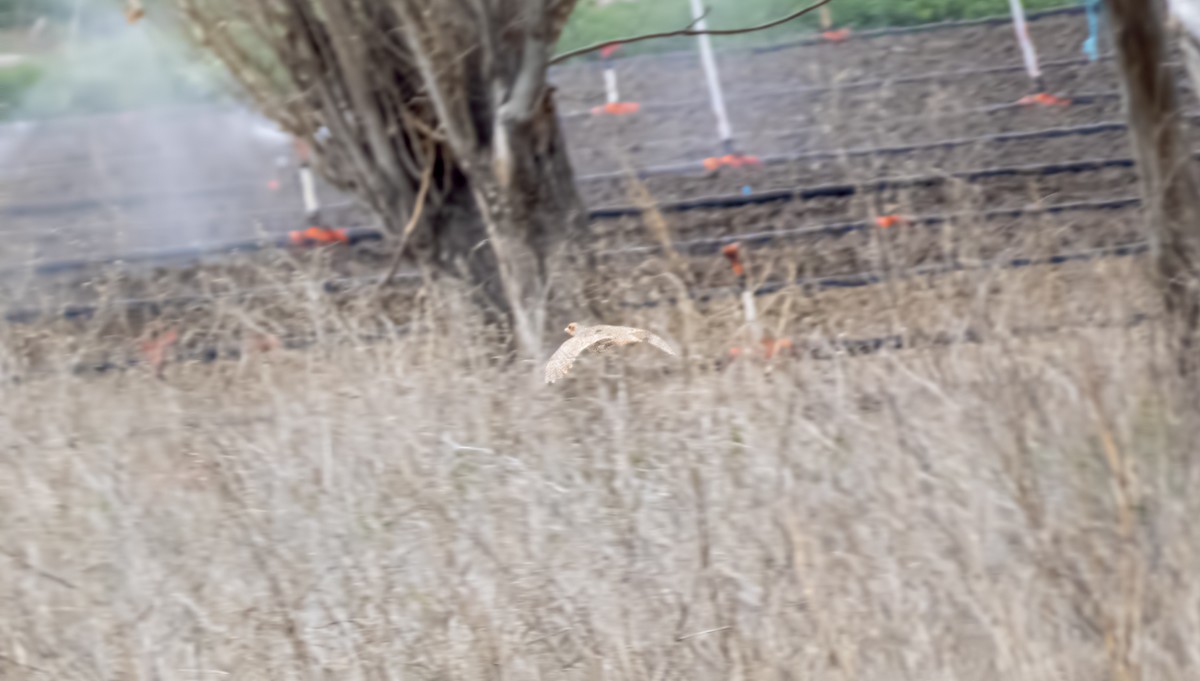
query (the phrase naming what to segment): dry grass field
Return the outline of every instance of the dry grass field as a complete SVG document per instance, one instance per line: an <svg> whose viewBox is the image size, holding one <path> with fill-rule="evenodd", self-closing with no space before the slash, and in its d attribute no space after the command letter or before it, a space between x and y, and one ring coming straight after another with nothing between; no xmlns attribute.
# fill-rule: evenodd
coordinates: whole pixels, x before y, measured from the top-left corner
<svg viewBox="0 0 1200 681"><path fill-rule="evenodd" d="M1116 321L1133 314L1140 269L1111 265L906 282L909 306L893 306L886 286L814 297L785 292L762 301L764 322L801 339L818 313L867 334L884 309L899 328L909 319L944 320L942 328L986 330L985 340L854 356L833 348L796 357L713 366L736 332L732 297L689 313L665 306L631 312L628 320L659 330L685 350L680 362L640 347L584 357L566 382L542 386L538 367L512 360L450 295L421 302L420 332L367 344L344 308L317 297L301 319L322 342L305 350L277 349L223 361L170 363L160 381L145 366L97 374L68 372L81 355L43 340L39 370L15 350L33 342L6 329L5 383L0 399L0 677L19 679L802 679L1190 679L1199 663L1200 592L1193 406L1180 402L1157 321L1039 330L1032 312L1064 299L1057 321L1075 309ZM245 329L261 327L257 313L228 308ZM236 346L234 321L220 326ZM1060 297L1065 280L1077 296Z"/></svg>

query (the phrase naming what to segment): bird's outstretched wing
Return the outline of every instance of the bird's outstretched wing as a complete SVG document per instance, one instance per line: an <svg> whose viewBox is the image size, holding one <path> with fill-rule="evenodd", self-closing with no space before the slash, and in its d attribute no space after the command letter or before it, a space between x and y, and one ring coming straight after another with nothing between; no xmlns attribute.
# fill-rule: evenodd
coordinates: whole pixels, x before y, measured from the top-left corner
<svg viewBox="0 0 1200 681"><path fill-rule="evenodd" d="M646 342L668 354L674 356L678 356L677 352L663 339L654 333L646 331L645 343Z"/></svg>
<svg viewBox="0 0 1200 681"><path fill-rule="evenodd" d="M545 369L545 382L549 384L561 379L569 373L578 356L590 346L607 338L604 333L589 333L591 334L573 336L565 341L550 358Z"/></svg>

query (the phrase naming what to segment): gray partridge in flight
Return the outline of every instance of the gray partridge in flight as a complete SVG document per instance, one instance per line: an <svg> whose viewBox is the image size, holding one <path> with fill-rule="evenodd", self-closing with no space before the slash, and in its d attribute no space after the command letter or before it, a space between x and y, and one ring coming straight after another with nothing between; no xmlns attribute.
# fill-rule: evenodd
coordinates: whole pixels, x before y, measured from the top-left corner
<svg viewBox="0 0 1200 681"><path fill-rule="evenodd" d="M598 352L617 346L622 346L646 342L672 356L678 356L676 352L667 342L657 335L647 330L633 327L604 325L582 326L573 322L564 329L572 337L566 340L549 359L545 369L545 382L549 384L561 379L568 374L579 355L586 350L594 346Z"/></svg>

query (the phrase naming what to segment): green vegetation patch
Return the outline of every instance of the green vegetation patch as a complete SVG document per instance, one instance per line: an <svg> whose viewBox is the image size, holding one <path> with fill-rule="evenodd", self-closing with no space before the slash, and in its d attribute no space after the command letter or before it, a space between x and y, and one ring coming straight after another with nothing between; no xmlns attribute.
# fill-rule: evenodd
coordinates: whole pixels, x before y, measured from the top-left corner
<svg viewBox="0 0 1200 681"><path fill-rule="evenodd" d="M691 19L689 0L616 0L602 7L596 0L583 0L577 8L563 34L559 47L564 51L607 40L654 32L675 30L687 25ZM909 25L949 20L1004 15L1010 11L1007 0L835 0L828 5L835 25L862 28ZM808 3L795 0L706 0L710 28L740 28L764 23L788 15ZM818 14L813 12L788 24L757 33L716 38L718 45L761 44L785 40L816 29L819 25ZM684 37L642 42L625 48L626 54L658 52L689 48L692 39ZM1026 11L1034 11L1078 4L1067 0L1023 0Z"/></svg>

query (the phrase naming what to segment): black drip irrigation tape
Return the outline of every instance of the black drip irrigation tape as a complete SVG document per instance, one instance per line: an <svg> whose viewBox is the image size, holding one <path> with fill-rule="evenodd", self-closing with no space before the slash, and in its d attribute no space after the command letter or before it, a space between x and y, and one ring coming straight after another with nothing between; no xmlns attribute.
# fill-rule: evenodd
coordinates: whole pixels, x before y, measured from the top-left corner
<svg viewBox="0 0 1200 681"><path fill-rule="evenodd" d="M861 191L874 191L891 187L928 186L944 181L950 177L971 181L990 177L1090 172L1098 169L1134 167L1133 159L1103 160L987 169L957 174L886 179L859 184L836 184L777 190L746 195L722 195L696 198L661 205L657 209L667 212L686 212L691 210L739 207L786 201L854 195ZM257 239L128 255L114 258L64 260L0 269L0 279L23 275L48 276L86 271L99 267L132 264L159 264L227 254L246 253L291 247L290 239L284 236L268 240ZM986 211L984 217L1017 216L1032 212L1047 212L1090 209L1103 207L1122 208L1129 206L1132 199L1118 199L1113 201L1086 202L1041 208ZM863 221L767 233L768 234L806 234L821 233L836 234L868 227ZM645 210L638 206L614 206L590 210L588 219L597 220L641 215ZM348 245L383 240L383 232L375 228L361 227L346 229ZM743 238L750 242L763 239L765 235L752 233L716 240L722 243ZM913 219L919 223L941 218L923 217Z"/></svg>
<svg viewBox="0 0 1200 681"><path fill-rule="evenodd" d="M1047 129L1025 132L1003 133L927 143L887 147L866 147L762 156L759 160L765 165L775 165L801 161L877 155L896 155L917 151L983 143L1094 134L1124 129L1125 125L1116 121L1097 124ZM129 207L163 201L203 198L225 198L258 193L258 189L245 184L217 186L166 194L132 194L72 201L12 204L0 208L0 217L23 217L48 215L115 205ZM577 182L587 182L617 179L634 175L640 178L677 175L684 176L707 172L701 161L639 168L631 172L613 171L578 176ZM1076 94L1071 102L1084 103L1121 98L1120 91ZM1017 103L1006 103L965 110L957 113L962 115L981 114L1026 107ZM340 202L325 206L325 210L343 207L349 202ZM1200 113L1187 114L1189 120L1200 120ZM266 211L273 214L290 211Z"/></svg>
<svg viewBox="0 0 1200 681"><path fill-rule="evenodd" d="M0 216L9 217L21 217L47 215L56 213L92 209L99 207L119 205L125 208L170 200L201 198L222 198L251 194L258 191L245 183L233 185L220 185L178 192L160 193L133 193L100 198L27 204L9 204L0 211Z"/></svg>
<svg viewBox="0 0 1200 681"><path fill-rule="evenodd" d="M171 363L191 362L203 364L209 364L221 361L236 361L249 354L239 347L231 346L224 347L209 345L210 346L188 347L176 352L170 359ZM78 363L71 367L71 373L75 375L98 374L132 370L145 365L143 361L131 357L121 360L110 360L87 363ZM357 336L352 341L356 346L375 345L413 335L415 324L398 325L391 333ZM313 336L285 337L279 339L281 349L292 350L307 350L322 344L320 338Z"/></svg>
<svg viewBox="0 0 1200 681"><path fill-rule="evenodd" d="M878 191L883 189L934 185L952 178L969 181L1006 176L1045 176L1058 174L1090 172L1107 168L1132 168L1135 162L1131 159L1106 159L1053 164L1041 164L987 169L940 175L888 178L856 184L831 184L744 194L714 195L661 204L656 208L664 212L685 212L694 210L729 208L817 198L852 196L864 191ZM0 269L0 279L33 273L36 277L85 271L98 267L127 264L160 264L226 254L244 253L291 247L290 237L283 236L271 239L257 239L128 255L113 258L64 260ZM645 210L642 206L628 206L598 207L588 212L590 221L642 215ZM384 233L374 227L346 228L348 245L383 240ZM1068 129L1042 131L1050 137L1069 133ZM1110 124L1103 124L1096 129L1109 129ZM831 228L822 227L813 229L827 230Z"/></svg>
<svg viewBox="0 0 1200 681"><path fill-rule="evenodd" d="M139 310L158 316L168 309L213 303L220 300L251 299L266 295L282 295L307 287L302 285L251 288L218 296L179 296L155 299L117 299L105 305L73 305L58 310L53 314L67 320L90 319L102 310L114 309ZM715 254L726 244L736 242L749 249L766 247L775 242L807 236L837 236L876 228L870 221L856 221L783 230L742 233L723 237L680 242L673 248L680 253L695 257ZM1076 202L1032 208L1018 208L919 216L906 219L911 226L936 226L960 219L1000 219L1042 214L1059 214L1069 212L1117 210L1140 206L1140 198L1131 197L1089 202ZM808 278L796 281L766 284L756 290L756 295L765 295L789 287L802 285L824 289L867 286L888 280L886 273L880 271ZM1096 253L1110 253L1116 257L1144 253L1145 245L1139 244L1063 254L1040 259L1014 259L1003 262L1010 268L1038 265L1053 265L1094 258ZM322 291L331 294L344 292L354 287L373 284L379 280L375 277L331 279L321 284ZM30 323L52 314L47 310L35 308L8 310L3 320L10 323ZM643 256L661 253L661 246L637 246L597 251L600 257ZM983 266L937 264L913 269L900 274L916 276L938 274ZM714 289L697 293L692 297L701 301L728 294L731 289ZM645 301L632 307L655 307L659 301ZM405 279L417 279L416 273L402 272L399 276Z"/></svg>
<svg viewBox="0 0 1200 681"><path fill-rule="evenodd" d="M248 289L236 294L209 296L196 295L176 296L159 299L139 298L116 299L106 305L77 304L65 306L58 311L58 315L65 320L84 320L93 318L101 311L119 308L128 312L145 312L151 315L158 316L168 309L192 305L207 304L223 300L228 300L252 298L262 293L276 293L273 289L264 288ZM35 308L23 308L5 312L4 320L9 323L31 323L47 315L47 311ZM335 286L327 282L321 286L327 292L332 292Z"/></svg>
<svg viewBox="0 0 1200 681"><path fill-rule="evenodd" d="M873 81L861 81L833 86L809 86L729 94L739 99L775 98L792 95L809 95L831 90L872 89L893 85L1012 72L1022 72L1026 69L1022 63L977 69L948 70ZM868 38L1011 22L1011 16L996 16L973 20L943 22L887 29L880 29L853 34L851 38ZM214 105L187 106L171 114L171 118L202 115L237 113L237 109ZM707 98L674 102L643 103L640 110L647 111L673 109L708 105ZM801 41L793 41L770 46L729 50L735 52L767 53L796 46L823 42L818 37ZM1043 70L1093 64L1091 60L1084 58L1046 60L1039 65ZM1026 16L1029 21L1065 14L1079 13L1083 10L1077 6L1031 13ZM10 128L16 128L19 135L37 128L39 124L24 122L0 125L0 138ZM53 123L86 124L95 119L95 115L80 115L55 119ZM590 109L561 113L564 118L592 116ZM140 154L130 160L159 158L159 154ZM637 55L630 57L614 56L613 61L628 59L646 59L647 55ZM1115 57L1111 54L1099 55L1097 61L1110 61ZM677 52L691 58L699 58L692 50ZM40 164L36 167L60 166L60 161L48 165ZM664 53L650 58L670 57L673 53ZM76 163L85 160L81 157L65 163ZM111 118L119 118L118 114L104 114Z"/></svg>
<svg viewBox="0 0 1200 681"><path fill-rule="evenodd" d="M1127 123L1111 121L1084 125L1058 127L1032 131L1001 133L897 146L852 148L838 150L809 152L786 155L773 155L760 160L766 165L776 165L808 161L864 157L903 155L922 151L943 150L966 146L1093 135L1111 132L1123 132L1127 130ZM1191 119L1200 118L1200 115L1189 115Z"/></svg>
<svg viewBox="0 0 1200 681"><path fill-rule="evenodd" d="M898 154L983 143L1018 141L1032 139L1090 135L1115 131L1124 131L1128 125L1122 121L1104 121L1098 123L1056 127L1014 132L996 133L922 143L881 147L851 147L831 150L769 155L759 159L766 165L790 161L832 159L847 157ZM627 151L659 144L703 143L711 142L711 135L695 135L686 137L668 138L625 145L622 150ZM812 125L804 127L763 131L758 136L778 139L824 132L825 126ZM634 174L643 177L650 175L647 171L652 169L643 168L632 172L622 171L612 171L582 175L576 179L581 182L614 179ZM888 119L892 122L903 121L929 120L929 116L906 116ZM1182 117L1190 122L1200 121L1200 112L1185 113ZM965 114L994 111L992 106L957 113ZM686 166L694 171L703 169L702 164L694 163ZM1008 109L1016 106L1003 105ZM679 168L681 163L670 167Z"/></svg>
<svg viewBox="0 0 1200 681"><path fill-rule="evenodd" d="M1076 126L1068 126L1023 132L1002 133L916 144L884 147L860 147L764 156L758 159L766 167L810 161L879 156L901 155L916 152L985 144L1092 135L1127 130L1127 123L1116 121ZM710 174L700 161L690 163L654 166L628 171L615 171L578 176L577 183L619 180L634 176L640 179L665 176L695 177ZM1186 115L1187 120L1200 121L1200 112Z"/></svg>
<svg viewBox="0 0 1200 681"><path fill-rule="evenodd" d="M675 243L672 247L678 253L690 256L714 255L728 244L737 243L746 248L762 248L780 241L816 236L839 237L850 233L879 229L873 221L861 220L789 229L755 231L719 237L688 240ZM904 220L910 226L938 226L957 220L992 220L1037 215L1049 215L1075 212L1112 211L1139 207L1142 200L1136 196L1115 199L1073 202L1036 207L1002 209L916 216ZM635 255L640 256L660 254L664 250L661 246L650 245L601 250L599 256L609 258Z"/></svg>
<svg viewBox="0 0 1200 681"><path fill-rule="evenodd" d="M952 179L971 182L990 178L1016 176L1046 176L1090 172L1112 168L1133 168L1133 159L1102 159L1050 164L1034 164L941 174L888 178L858 183L830 184L743 194L712 195L659 204L654 208L666 214L706 209L732 208L788 201L851 196L866 191L879 191L887 189L938 185ZM642 215L647 210L641 206L621 205L596 208L589 212L590 219L598 220Z"/></svg>
<svg viewBox="0 0 1200 681"><path fill-rule="evenodd" d="M885 351L926 348L937 348L968 344L981 344L988 341L989 333L969 328L956 332L941 332L937 333L921 332L860 338L826 337L816 340L805 341L799 353L818 360L833 360L840 356L856 357L875 354ZM1114 322L1089 322L1066 324L1018 326L1007 330L1007 335L1020 337L1058 334L1068 330L1113 328L1132 329L1156 320L1156 316L1139 312L1122 321Z"/></svg>
<svg viewBox="0 0 1200 681"><path fill-rule="evenodd" d="M911 85L919 83L974 78L991 75L1026 72L1024 64L1007 64L992 67L935 71L883 79L855 81L833 85L810 85L786 88L758 89L741 92L735 90L725 93L728 100L736 102L818 95L834 92L881 89L901 85ZM670 101L640 102L638 113L674 111L680 109L706 108L712 104L708 98L692 98ZM1076 58L1046 61L1040 65L1043 71L1068 68L1086 67L1098 62L1106 62L1114 59L1113 55L1107 54L1099 57L1095 63L1085 58ZM560 117L565 120L595 117L590 108L560 113ZM1171 61L1164 65L1173 68L1182 68L1182 63Z"/></svg>
<svg viewBox="0 0 1200 681"><path fill-rule="evenodd" d="M223 185L167 194L131 194L73 201L24 204L11 204L0 209L0 216L12 217L31 216L90 209L107 205L136 206L169 199L222 198L255 193L259 190L245 182L234 185ZM953 141L905 147L810 152L794 155L776 155L764 157L763 162L775 162L836 157L841 154L902 153L906 151L954 144ZM640 177L693 173L704 170L701 161L679 164L670 164L640 169L635 172ZM955 117L992 113L1026 107L1016 101L971 108L953 113ZM1075 94L1069 98L1074 104L1086 104L1121 98L1120 91ZM845 84L837 89L876 88L892 84L928 79L926 75L891 80ZM774 98L792 93L816 92L832 88L817 87L761 93L762 97ZM1020 66L977 70L945 72L941 75L963 76L973 74L1025 68ZM579 181L607 179L627 175L623 170L580 176ZM707 105L707 100L697 100L690 104L672 103L642 107L651 110ZM819 128L819 125L780 132L776 136L799 135ZM1016 139L1023 134L1035 139L1041 131L1034 131L1027 133L1006 133ZM914 120L927 117L921 116L905 116L895 120ZM988 136L981 136L973 139L985 142ZM106 159L110 161L121 161L123 156ZM695 137L695 141L705 141L708 137ZM586 111L578 114L591 116ZM1188 117L1194 120L1197 116L1193 114ZM136 158L154 158L143 155ZM1088 126L1078 126L1081 131ZM1004 135L994 135L998 139Z"/></svg>
<svg viewBox="0 0 1200 681"><path fill-rule="evenodd" d="M943 275L961 272L989 270L1009 270L1040 266L1055 266L1075 262L1085 262L1103 259L1139 256L1149 252L1151 246L1146 242L1135 242L1117 246L1056 254L1041 258L1020 258L972 263L953 262L929 265L896 272L871 271L816 277L804 277L789 281L769 282L755 288L751 293L757 297L773 294L789 289L803 289L816 290L866 287L900 279ZM738 295L741 290L734 287L724 287L690 292L688 297L695 302L709 302ZM636 309L678 304L678 298L668 297L623 304L623 307Z"/></svg>
<svg viewBox="0 0 1200 681"><path fill-rule="evenodd" d="M835 184L748 194L707 196L664 204L658 208L671 213L706 208L732 207L827 196L848 196L864 190L935 183L949 177L972 180L1009 175L1049 175L1119 167L1133 167L1131 158L986 169L938 176L887 179L863 184ZM919 151L979 144L1097 134L1125 130L1127 125L1118 121L1090 125L1056 128L1027 132L1005 133L929 143L891 147L858 148L766 157L761 161L768 166L822 159L898 155ZM291 244L287 235L269 239L255 239L98 259L76 259L0 269L0 279L31 272L37 275L49 275L79 271L104 265L167 262L227 253L250 252L285 247ZM636 173L641 177L672 174L688 175L704 168L700 163L642 169ZM593 209L589 214L591 220L642 214L643 208L635 206L610 206ZM378 229L367 227L347 228L346 236L351 244L381 240L384 236ZM1 216L15 210L19 215L44 210L51 212L63 209L63 205L12 206L0 211ZM580 182L620 179L628 176L625 172L580 176ZM1200 120L1200 114L1189 114L1189 119Z"/></svg>
<svg viewBox="0 0 1200 681"><path fill-rule="evenodd" d="M21 308L7 311L4 316L4 322L16 324L27 324L49 316L55 316L68 321L92 319L100 313L120 309L127 312L144 312L153 316L160 316L168 310L192 306L206 305L228 300L245 300L268 296L278 296L296 292L306 285L265 287L244 289L233 293L217 295L191 295L156 298L139 298L115 299L104 305L94 304L69 305L53 312L38 308ZM334 279L320 283L320 289L327 294L335 294L349 290L354 287L378 283L377 276L347 279Z"/></svg>
<svg viewBox="0 0 1200 681"><path fill-rule="evenodd" d="M1009 270L1040 266L1055 266L1075 262L1086 262L1100 259L1138 256L1149 252L1149 244L1145 242L1137 242L1118 246L1092 250L1057 254L1041 258L1020 258L977 264L951 263L924 266L900 273L901 278L935 276L977 270ZM867 272L840 276L800 279L790 282L774 282L762 285L753 292L755 296L769 295L788 288L805 287L821 289L838 288L859 288L883 283L898 277L878 272ZM699 301L706 302L702 296Z"/></svg>
<svg viewBox="0 0 1200 681"><path fill-rule="evenodd" d="M1022 63L978 69L947 70L880 80L850 82L833 86L806 86L752 91L741 93L733 91L726 94L733 100L777 99L783 97L819 94L831 91L843 91L859 89L877 89L893 86L936 80L944 80L1002 73L1022 72L1026 69ZM641 112L672 111L682 108L709 107L711 102L705 97L687 100L644 103L639 107ZM104 157L106 163L133 161L144 162L150 160L174 158L173 155L141 153L116 155ZM52 162L23 166L23 170L38 169L49 169L88 162L91 157L80 156ZM1093 63L1085 58L1046 61L1041 64L1043 70L1087 65ZM1119 97L1119 91L1090 94L1086 93L1074 96L1073 101L1083 103ZM1017 107L1016 103L1003 103L964 110L961 114L984 113ZM588 118L593 116L590 110L580 110L559 114L563 119ZM1098 61L1108 61L1113 59L1113 55L1102 55ZM1167 66L1182 67L1180 63L1168 61ZM23 174L19 179L29 179L28 175Z"/></svg>
<svg viewBox="0 0 1200 681"><path fill-rule="evenodd" d="M1024 64L1009 64L994 67L937 71L885 79L852 82L829 86L819 85L753 90L745 92L729 91L725 95L732 101L748 101L820 94L828 92L866 89L871 90L930 81L949 80L1007 73L1025 72ZM705 97L685 100L640 103L640 112L672 111L697 107L707 109L711 101ZM140 162L187 157L183 154L131 153L103 157L104 163ZM74 156L55 161L22 166L22 171L51 169L85 163L91 160L91 156ZM1042 71L1093 64L1087 57L1045 61L1040 64ZM562 120L593 117L591 109L560 113ZM1085 104L1089 98L1119 96L1116 92L1093 95L1079 94L1074 100ZM996 107L1007 108L1014 105L1001 104L964 111L968 113L992 110ZM1110 61L1115 57L1107 54L1097 58L1101 62ZM1183 68L1180 62L1168 62L1166 66ZM19 179L29 179L29 175L23 173ZM36 173L33 177L43 176Z"/></svg>
<svg viewBox="0 0 1200 681"><path fill-rule="evenodd" d="M222 301L235 300L243 301L262 297L287 295L310 288L309 284L302 284L247 288L225 294L209 295L187 295L158 298L137 298L115 299L103 305L95 304L68 305L57 310L52 315L67 320L82 320L91 319L101 312L116 309L127 311L142 311L158 316L168 309L211 304ZM330 279L319 284L321 291L327 294L341 293L357 287L377 284L380 278L376 276ZM39 308L21 308L7 311L4 315L4 321L10 323L30 323L51 315L50 311ZM394 280L417 279L417 273L401 272L394 276Z"/></svg>
<svg viewBox="0 0 1200 681"><path fill-rule="evenodd" d="M204 257L284 249L294 246L287 235L274 238L247 240L208 245L130 254L117 257L97 259L77 259L54 261L0 269L0 279L32 273L37 276L47 276L77 272L108 266L136 264L165 264L177 261L193 261ZM363 243L381 241L385 236L380 229L368 227L358 227L345 229L346 245L354 246Z"/></svg>

